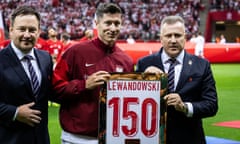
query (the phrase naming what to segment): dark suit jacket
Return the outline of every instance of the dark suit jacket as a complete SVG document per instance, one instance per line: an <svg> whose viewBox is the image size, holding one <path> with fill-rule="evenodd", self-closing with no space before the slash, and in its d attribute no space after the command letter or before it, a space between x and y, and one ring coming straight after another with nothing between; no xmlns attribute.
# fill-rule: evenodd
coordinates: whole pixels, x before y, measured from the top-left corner
<svg viewBox="0 0 240 144"><path fill-rule="evenodd" d="M186 115L181 112L176 111L173 107L169 106L167 109L167 144L206 144L202 123L202 118L213 116L215 115L218 109L217 96L216 90L215 83L210 66L210 63L206 60L189 54L185 51L182 70L180 76L179 81L176 88L176 93L178 93L184 102L191 102L193 106L193 117L186 117ZM159 68L164 71L163 64L161 58L161 54L163 50L162 48L158 53L147 56L139 60L137 64L137 71L142 72L149 66L155 66Z"/></svg>
<svg viewBox="0 0 240 144"><path fill-rule="evenodd" d="M35 55L42 75L41 87L39 93L37 97L34 97L31 88L30 80L24 70L21 63L14 52L11 46L9 44L6 48L0 51L0 143L9 144L49 144L48 123L48 100L51 90L52 66L53 65L51 57L48 53L40 50L34 50ZM41 111L41 122L34 127L29 126L16 120L13 121L14 114L18 106L29 103L31 102L35 102L33 108Z"/></svg>

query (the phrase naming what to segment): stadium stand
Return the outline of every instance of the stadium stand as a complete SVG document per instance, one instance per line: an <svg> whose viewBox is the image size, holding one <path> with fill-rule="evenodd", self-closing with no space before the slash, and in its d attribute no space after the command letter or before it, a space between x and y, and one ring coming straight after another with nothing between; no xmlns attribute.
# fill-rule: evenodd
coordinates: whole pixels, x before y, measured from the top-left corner
<svg viewBox="0 0 240 144"><path fill-rule="evenodd" d="M123 22L123 27L119 38L118 43L133 59L135 61L140 57L155 52L160 48L159 37L159 32L161 20L164 16L174 14L180 15L186 20L187 34L187 41L191 38L193 34L198 32L201 30L204 34L206 42L204 50L207 58L210 62L218 63L229 62L240 62L240 48L239 44L240 40L240 31L235 29L229 29L217 31L217 28L224 28L216 26L216 21L226 21L235 22L240 21L240 1L228 0L174 0L112 0L99 0L95 1L79 0L0 0L0 9L2 12L5 25L5 31L8 31L9 21L9 17L13 9L20 5L31 5L37 8L40 12L42 16L41 25L42 35L41 33L41 38L45 40L49 39L47 30L50 26L56 29L58 34L59 41L61 34L68 33L73 41L78 41L83 40L86 31L90 29L94 29L94 22L93 24L95 10L98 4L102 2L115 2L121 7L124 13ZM227 39L227 43L223 45L215 44L216 40L223 32ZM136 44L130 46L126 44L126 40L129 35L132 35L136 42ZM191 53L194 47L192 44L188 44L186 49ZM1 41L0 48L4 47L6 43ZM9 35L6 33L6 37ZM233 42L239 42L234 44Z"/></svg>
<svg viewBox="0 0 240 144"><path fill-rule="evenodd" d="M194 1L190 0L182 1L178 0L174 1L170 0L134 0L130 1L126 0L110 0L119 4L125 14L123 18L124 25L121 32L120 39L127 39L128 35L131 34L135 40L154 41L158 40L159 29L162 18L167 15L173 14L177 14L182 16L186 20L187 28L188 38L190 38L192 33L198 32L200 22L199 13L203 10L204 6L202 5L200 0L196 0ZM66 32L70 34L72 39L79 39L84 36L85 30L93 28L94 13L97 5L101 2L108 1L108 0L95 1L77 0L51 0L53 1L45 0L0 0L0 8L3 12L4 20L7 28L9 23L9 16L12 10L19 5L31 5L36 7L40 12L42 16L41 24L41 28L43 32L41 36L46 39L47 37L47 31L48 27L53 27L58 30L59 34Z"/></svg>
<svg viewBox="0 0 240 144"><path fill-rule="evenodd" d="M208 15L206 20L206 24L204 26L206 27L205 34L205 38L207 42L217 42L217 41L221 34L222 34L226 37L226 41L229 43L239 42L238 37L239 39L240 33L240 23L239 25L240 19L240 1L238 0L210 0L209 3L209 8Z"/></svg>

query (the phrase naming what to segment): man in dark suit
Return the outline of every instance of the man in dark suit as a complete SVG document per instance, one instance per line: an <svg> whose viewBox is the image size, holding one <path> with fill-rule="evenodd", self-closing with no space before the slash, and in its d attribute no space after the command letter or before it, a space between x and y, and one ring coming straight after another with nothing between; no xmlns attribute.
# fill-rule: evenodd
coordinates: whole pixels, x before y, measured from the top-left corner
<svg viewBox="0 0 240 144"><path fill-rule="evenodd" d="M51 57L47 52L35 49L34 47L40 34L40 15L35 9L27 6L23 6L18 8L12 13L10 26L9 30L11 39L11 43L7 47L0 51L0 143L9 144L50 144L48 129L48 98L51 92L51 81L53 65Z"/></svg>
<svg viewBox="0 0 240 144"><path fill-rule="evenodd" d="M167 105L167 123L166 132L167 136L166 141L167 144L206 144L204 132L202 124L202 118L213 116L217 113L218 107L218 103L215 83L209 61L187 53L184 49L185 41L185 31L184 20L178 16L167 16L162 20L160 32L160 38L162 46L163 46L158 53L142 58L138 61L136 71L141 72L161 73L164 72L168 73L170 79L171 75L169 71L171 60L175 61L173 68L173 85L172 89L169 81L169 92L164 98Z"/></svg>

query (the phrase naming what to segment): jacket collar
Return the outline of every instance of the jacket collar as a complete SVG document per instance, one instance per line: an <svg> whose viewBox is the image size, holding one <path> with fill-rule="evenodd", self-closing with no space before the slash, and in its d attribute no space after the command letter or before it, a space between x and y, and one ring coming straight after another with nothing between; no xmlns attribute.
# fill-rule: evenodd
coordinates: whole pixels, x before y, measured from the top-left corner
<svg viewBox="0 0 240 144"><path fill-rule="evenodd" d="M20 50L15 46L13 42L11 42L11 46L13 50L20 61L25 55L29 55L33 57L33 59L37 59L36 58L34 54L34 48L32 48L30 52L26 54L22 53L21 50Z"/></svg>
<svg viewBox="0 0 240 144"><path fill-rule="evenodd" d="M115 51L116 49L116 43L111 47L103 43L99 38L96 38L92 40L93 44L97 47L101 49L107 53L111 53Z"/></svg>

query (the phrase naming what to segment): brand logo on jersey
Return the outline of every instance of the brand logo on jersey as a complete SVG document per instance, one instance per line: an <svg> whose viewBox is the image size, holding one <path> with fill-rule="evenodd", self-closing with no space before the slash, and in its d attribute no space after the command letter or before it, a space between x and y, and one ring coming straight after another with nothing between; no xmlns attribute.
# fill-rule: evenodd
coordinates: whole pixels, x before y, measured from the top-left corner
<svg viewBox="0 0 240 144"><path fill-rule="evenodd" d="M90 63L85 63L85 67L89 67L95 65Z"/></svg>

